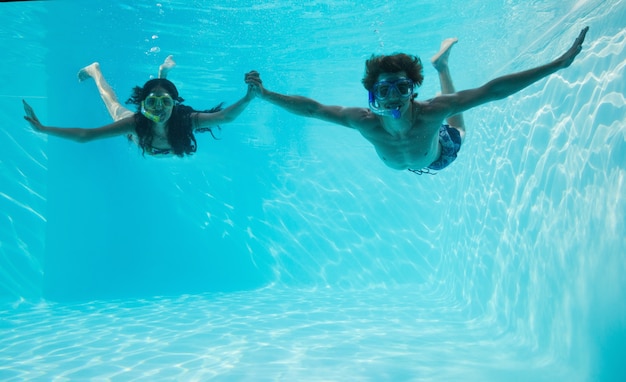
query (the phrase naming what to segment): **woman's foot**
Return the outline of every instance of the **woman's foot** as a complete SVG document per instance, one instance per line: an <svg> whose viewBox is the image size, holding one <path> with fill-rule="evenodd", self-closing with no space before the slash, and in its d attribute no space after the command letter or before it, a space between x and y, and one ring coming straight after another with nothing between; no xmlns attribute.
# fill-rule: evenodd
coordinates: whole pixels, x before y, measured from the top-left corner
<svg viewBox="0 0 626 382"><path fill-rule="evenodd" d="M458 42L458 38L448 38L443 41L440 48L439 52L431 58L431 62L435 68L439 71L448 68L448 60L450 52L452 46Z"/></svg>
<svg viewBox="0 0 626 382"><path fill-rule="evenodd" d="M158 78L166 78L170 70L175 67L176 63L173 59L173 55L168 55L170 56L167 56L163 63L163 64L160 65L159 70Z"/></svg>
<svg viewBox="0 0 626 382"><path fill-rule="evenodd" d="M78 73L78 78L80 82L81 82L89 78L93 78L100 70L99 63L95 62L81 69Z"/></svg>

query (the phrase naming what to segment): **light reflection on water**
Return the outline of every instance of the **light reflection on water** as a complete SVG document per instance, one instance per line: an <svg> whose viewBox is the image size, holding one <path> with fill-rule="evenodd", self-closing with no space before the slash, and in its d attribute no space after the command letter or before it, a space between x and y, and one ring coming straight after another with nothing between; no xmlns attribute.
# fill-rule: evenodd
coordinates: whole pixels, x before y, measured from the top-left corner
<svg viewBox="0 0 626 382"><path fill-rule="evenodd" d="M94 377L129 380L208 380L347 380L494 380L511 376L533 381L580 380L556 360L544 354L535 354L529 344L489 322L468 318L463 309L446 298L429 294L429 290L403 289L375 289L359 292L337 293L330 290L290 291L273 289L220 295L204 295L63 305L22 306L9 312L4 311L0 377L4 380L24 380L58 378L72 380Z"/></svg>

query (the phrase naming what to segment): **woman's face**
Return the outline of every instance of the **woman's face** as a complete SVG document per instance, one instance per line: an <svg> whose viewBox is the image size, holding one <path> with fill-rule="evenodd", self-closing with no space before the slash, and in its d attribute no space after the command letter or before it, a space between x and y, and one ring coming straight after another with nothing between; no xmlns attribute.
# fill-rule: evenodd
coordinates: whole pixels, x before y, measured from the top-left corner
<svg viewBox="0 0 626 382"><path fill-rule="evenodd" d="M141 113L147 118L156 123L166 123L171 116L173 108L175 103L170 94L168 94L166 90L160 87L155 87L152 91L142 102Z"/></svg>

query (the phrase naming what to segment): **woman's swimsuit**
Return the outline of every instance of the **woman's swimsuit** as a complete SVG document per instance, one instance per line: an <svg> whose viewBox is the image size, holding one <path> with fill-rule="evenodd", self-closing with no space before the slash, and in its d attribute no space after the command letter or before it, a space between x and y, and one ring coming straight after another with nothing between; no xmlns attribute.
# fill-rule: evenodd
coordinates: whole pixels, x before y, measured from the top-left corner
<svg viewBox="0 0 626 382"><path fill-rule="evenodd" d="M173 153L172 149L155 148L155 147L150 146L145 149L145 152L152 156L163 155L169 155Z"/></svg>

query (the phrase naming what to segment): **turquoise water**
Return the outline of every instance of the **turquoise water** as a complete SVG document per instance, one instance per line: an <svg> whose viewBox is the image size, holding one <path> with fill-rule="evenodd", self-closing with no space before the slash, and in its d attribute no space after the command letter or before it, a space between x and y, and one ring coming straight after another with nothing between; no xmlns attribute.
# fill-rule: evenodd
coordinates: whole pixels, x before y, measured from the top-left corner
<svg viewBox="0 0 626 382"><path fill-rule="evenodd" d="M38 2L0 3L0 45L5 53L0 63L0 143L0 379L5 380L336 380L617 381L625 379L626 303L625 166L626 160L625 1L454 2L284 2ZM95 127L111 121L92 82L77 83L76 71L96 60L121 100L156 72L165 55L173 54L178 64L169 76L189 105L199 108L234 102L244 94L243 73L256 68L270 90L311 97L328 104L366 106L366 96L360 84L364 60L374 53L409 51L428 61L445 37L460 37L449 62L457 89L479 86L495 76L545 63L567 49L584 25L591 26L584 48L574 65L509 98L464 113L469 132L458 160L436 176L419 176L386 168L359 133L323 122L298 118L257 99L236 122L223 126L221 141L200 135L198 153L190 159L145 159L121 137L82 145L34 133L22 119L21 98L32 104L44 124ZM438 92L435 70L426 65L421 98Z"/></svg>

